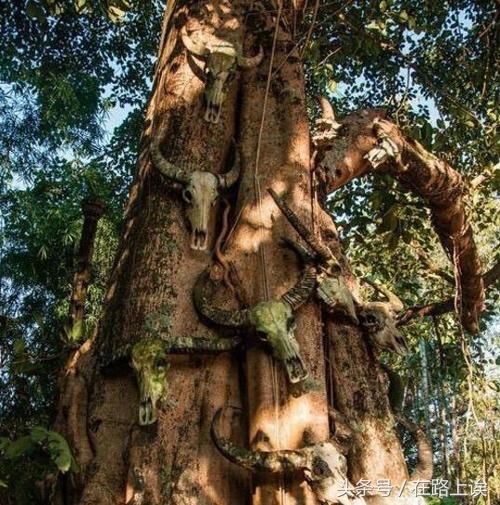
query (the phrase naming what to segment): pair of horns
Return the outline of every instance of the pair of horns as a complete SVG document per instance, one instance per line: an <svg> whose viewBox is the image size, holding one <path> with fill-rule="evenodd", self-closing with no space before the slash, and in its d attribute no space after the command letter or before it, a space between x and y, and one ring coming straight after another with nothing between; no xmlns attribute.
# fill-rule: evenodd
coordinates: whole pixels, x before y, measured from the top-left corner
<svg viewBox="0 0 500 505"><path fill-rule="evenodd" d="M198 278L195 284L193 292L193 297L195 306L200 314L217 324L223 326L237 328L251 327L253 323L251 317L251 309L240 309L228 310L217 307L212 304L205 288L208 281L208 271L203 271ZM308 262L305 266L299 279L294 286L281 296L281 300L289 305L294 310L298 309L301 305L307 301L314 288L316 280L316 272L313 264Z"/></svg>
<svg viewBox="0 0 500 505"><path fill-rule="evenodd" d="M159 143L159 139L155 139L151 145L151 158L155 167L166 177L183 185L186 185L190 182L191 174L186 171L181 167L175 165L168 161L162 154ZM232 142L234 149L234 161L230 170L223 174L216 175L219 182L219 186L223 189L228 189L236 182L239 177L240 171L240 158L239 151L233 138Z"/></svg>
<svg viewBox="0 0 500 505"><path fill-rule="evenodd" d="M244 57L231 42L225 41L212 42L203 40L202 41L195 41L188 35L186 27L185 25L181 30L181 38L188 51L200 57L205 57L213 52L227 55L236 58L239 66L247 69L256 67L262 61L264 54L262 46L259 46L259 50L258 54L252 57ZM202 38L203 39L207 36L205 34Z"/></svg>

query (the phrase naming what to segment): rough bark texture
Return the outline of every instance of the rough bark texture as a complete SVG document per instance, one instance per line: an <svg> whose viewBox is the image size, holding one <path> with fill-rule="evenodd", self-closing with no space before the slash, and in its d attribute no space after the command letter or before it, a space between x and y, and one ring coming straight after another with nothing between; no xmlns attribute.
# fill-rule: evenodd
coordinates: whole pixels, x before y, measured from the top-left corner
<svg viewBox="0 0 500 505"><path fill-rule="evenodd" d="M101 202L87 200L82 203L82 207L84 216L84 220L78 254L77 267L73 281L73 286L70 305L70 314L69 318L70 328L70 339L76 343L82 337L85 303L87 294L87 290L91 279L91 264L98 221L104 212L104 207Z"/></svg>
<svg viewBox="0 0 500 505"><path fill-rule="evenodd" d="M405 188L420 196L426 201L431 213L432 223L446 252L455 266L458 280L457 287L458 308L464 328L474 333L478 331L478 318L484 307L484 289L481 273L481 266L471 227L466 215L464 197L466 189L461 175L442 160L435 157L416 141L407 138L395 124L385 119L385 112L378 110L364 110L347 116L342 122L346 133L333 141L335 148L324 154L321 164L323 174L326 178L328 190L332 191L353 179L374 171L366 157L370 150L377 146L377 132L383 132L394 142L399 150L399 156L384 163L376 170L390 173Z"/></svg>
<svg viewBox="0 0 500 505"><path fill-rule="evenodd" d="M233 135L241 148L242 168L239 189L227 195L232 208L229 237L223 248L225 264L231 263L240 280L236 294L220 283L213 293L214 301L227 309L280 297L295 281L300 271L294 253L278 244L282 236L294 236L294 232L266 190L269 186L285 196L300 218L332 243L332 250L340 258L340 246L333 222L311 197L309 137L301 63L283 17L277 24L274 14L243 16L244 2L217 2L217 6L181 2L167 10L153 93L148 107L136 177L130 191L121 243L110 282L98 335L84 344L75 355L72 365L78 372L87 402L74 393L70 403L90 453L84 458L77 455L83 471L68 502L83 505L112 504L231 505L318 504L306 483L298 478L257 476L251 483L249 474L223 458L210 440L210 424L217 409L228 406L241 408L242 414L225 415L222 428L234 443L257 449L293 449L329 439L325 362L329 359L335 393L335 406L358 426L350 466L353 479L381 477L399 481L408 475L387 402L385 378L359 329L334 320L328 323L328 357L324 352L324 329L319 305L312 300L296 312L296 334L310 379L300 387L288 385L283 369L260 344L249 348L246 354L229 353L212 356L169 357L168 394L159 411L158 422L150 427L138 427L138 388L127 362L110 371L106 366L114 357L126 357L130 346L154 333L167 341L173 337L224 337L225 330L200 319L192 304L192 289L199 274L212 264L209 253L190 249L191 240L180 192L150 164L149 149L152 139L161 132L160 149L169 162L189 169L224 173ZM202 28L243 42L247 54L260 43L266 54L259 68L245 72L231 84L218 125L204 122L203 82L199 78L202 62L187 53L177 34L185 22L190 33ZM209 222L210 250L220 229L218 203ZM250 342L260 341L248 333L241 336ZM151 328L151 321L162 321L163 326Z"/></svg>

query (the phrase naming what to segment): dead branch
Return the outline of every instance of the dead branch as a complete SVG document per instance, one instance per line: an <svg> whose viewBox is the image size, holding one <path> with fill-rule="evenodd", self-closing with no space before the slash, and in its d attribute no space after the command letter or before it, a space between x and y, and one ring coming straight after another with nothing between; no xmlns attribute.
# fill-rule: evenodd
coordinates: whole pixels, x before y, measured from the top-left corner
<svg viewBox="0 0 500 505"><path fill-rule="evenodd" d="M397 325L400 326L405 325L413 319L419 317L433 316L440 315L454 311L454 298L449 298L449 299L414 307L409 308L403 312L399 318ZM500 260L483 276L483 280L485 287L492 285L500 278Z"/></svg>

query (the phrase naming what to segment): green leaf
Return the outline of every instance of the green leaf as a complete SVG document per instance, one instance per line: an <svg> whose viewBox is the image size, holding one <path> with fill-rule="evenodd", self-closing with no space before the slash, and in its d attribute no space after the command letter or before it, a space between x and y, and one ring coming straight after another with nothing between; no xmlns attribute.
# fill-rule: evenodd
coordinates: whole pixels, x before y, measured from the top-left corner
<svg viewBox="0 0 500 505"><path fill-rule="evenodd" d="M59 433L52 431L48 431L48 447L51 458L54 462L60 471L64 473L68 471L74 464L71 450L66 440Z"/></svg>
<svg viewBox="0 0 500 505"><path fill-rule="evenodd" d="M8 459L15 459L27 452L33 449L33 442L30 436L23 436L12 442L6 447L5 452L5 457Z"/></svg>
<svg viewBox="0 0 500 505"><path fill-rule="evenodd" d="M333 93L336 91L337 87L337 83L335 80L331 79L328 82L327 87L330 92Z"/></svg>
<svg viewBox="0 0 500 505"><path fill-rule="evenodd" d="M13 351L15 356L18 357L26 352L25 351L25 342L21 339L16 339L13 344Z"/></svg>
<svg viewBox="0 0 500 505"><path fill-rule="evenodd" d="M27 5L26 8L26 13L30 18L35 19L39 21L44 21L46 18L44 10L41 6L32 0L30 0Z"/></svg>
<svg viewBox="0 0 500 505"><path fill-rule="evenodd" d="M388 6L388 5L386 0L382 0L379 4L379 8L381 12L385 12L387 10Z"/></svg>
<svg viewBox="0 0 500 505"><path fill-rule="evenodd" d="M42 442L47 439L48 434L48 430L40 426L37 426L32 428L30 435L33 442L38 443Z"/></svg>

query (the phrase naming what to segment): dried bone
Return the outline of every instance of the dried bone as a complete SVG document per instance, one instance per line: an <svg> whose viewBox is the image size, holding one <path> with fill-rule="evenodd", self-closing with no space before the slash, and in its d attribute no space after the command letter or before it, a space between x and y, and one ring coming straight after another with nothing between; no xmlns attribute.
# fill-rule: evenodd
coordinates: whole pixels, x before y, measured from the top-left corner
<svg viewBox="0 0 500 505"><path fill-rule="evenodd" d="M229 84L234 77L238 67L248 69L256 67L263 60L263 50L261 46L258 54L252 57L245 57L242 53L241 48L232 42L202 33L199 40L195 41L189 36L185 25L181 31L181 38L188 51L206 61L205 72L208 76L205 90L206 108L204 119L212 123L219 123L222 107L226 97Z"/></svg>
<svg viewBox="0 0 500 505"><path fill-rule="evenodd" d="M155 167L166 177L182 185L182 196L188 207L186 214L191 226L191 248L195 250L206 250L208 243L208 226L211 209L223 190L229 189L237 181L240 171L240 159L238 149L235 145L235 156L232 168L226 173L217 175L207 171L195 171L190 173L182 167L177 166L166 160L161 151L158 137L151 145L151 158Z"/></svg>

